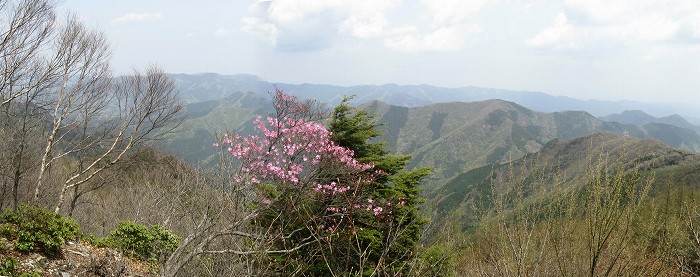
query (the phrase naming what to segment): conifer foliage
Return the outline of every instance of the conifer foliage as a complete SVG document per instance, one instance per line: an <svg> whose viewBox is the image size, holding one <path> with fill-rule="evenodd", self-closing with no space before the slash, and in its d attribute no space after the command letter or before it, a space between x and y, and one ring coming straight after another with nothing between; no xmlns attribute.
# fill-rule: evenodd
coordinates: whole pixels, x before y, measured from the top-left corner
<svg viewBox="0 0 700 277"><path fill-rule="evenodd" d="M380 222L371 218L361 217L357 218L355 226L362 226L358 232L358 244L363 252L349 253L354 256L349 259L362 260L362 255L366 255L366 264L381 274L393 275L410 272L412 268L410 263L415 257L416 246L421 237L423 225L428 221L419 214L418 204L424 201L418 197L420 190L418 186L429 173L429 168L423 167L410 171L406 169L411 159L410 155L392 155L386 148L386 142L374 142L382 133L374 116L365 110L349 106L350 98L346 98L334 109L329 125L329 129L332 134L330 139L340 146L353 150L356 158L359 162L375 165L370 170L375 177L372 182L366 185L366 189L373 198L382 200L387 203L395 203L391 216Z"/></svg>

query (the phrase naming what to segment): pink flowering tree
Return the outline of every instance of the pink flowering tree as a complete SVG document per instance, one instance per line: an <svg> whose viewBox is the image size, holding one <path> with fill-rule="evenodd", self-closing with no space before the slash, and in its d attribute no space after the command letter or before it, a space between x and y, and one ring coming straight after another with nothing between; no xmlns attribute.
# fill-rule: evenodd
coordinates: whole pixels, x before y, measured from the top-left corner
<svg viewBox="0 0 700 277"><path fill-rule="evenodd" d="M260 211L254 221L260 226L278 233L275 249L292 249L308 245L304 252L317 251L316 257L338 252L339 245L332 243L340 241L349 242L356 234L353 219L370 217L380 221L391 213L391 204L381 199L373 199L366 188L381 171L372 170L373 165L357 161L352 150L339 146L330 139L331 134L320 121L328 116L316 101L301 101L276 89L273 95L274 113L266 118L258 117L253 121L257 135L244 136L231 132L224 134L220 142L213 144L225 153L228 177L231 191L244 191L237 201L252 203L251 207ZM290 268L282 263L283 270L298 270L292 264ZM283 252L285 258L299 253Z"/></svg>
<svg viewBox="0 0 700 277"><path fill-rule="evenodd" d="M362 242L369 222L376 224L389 224L403 204L399 198L395 203L377 196L372 185L385 173L372 164L358 161L352 150L340 146L331 139L332 134L320 121L327 119L328 114L319 103L310 100L302 101L277 89L272 95L274 111L267 117L257 117L253 122L256 133L252 135L243 135L233 132L224 133L213 146L220 150L221 168L220 180L226 204L225 209L207 210L198 226L184 240L164 266L165 275L173 276L187 264L202 255L225 254L232 264L244 265L246 274L261 275L279 274L286 275L344 275L361 273L367 268L350 256L368 260L370 255Z"/></svg>

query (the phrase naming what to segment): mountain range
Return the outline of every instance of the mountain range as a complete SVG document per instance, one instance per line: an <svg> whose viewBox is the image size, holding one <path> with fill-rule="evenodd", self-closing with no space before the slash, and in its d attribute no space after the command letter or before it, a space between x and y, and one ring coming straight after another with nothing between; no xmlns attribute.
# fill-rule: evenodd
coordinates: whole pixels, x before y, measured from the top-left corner
<svg viewBox="0 0 700 277"><path fill-rule="evenodd" d="M600 117L601 120L612 122L617 122L627 124L638 124L661 123L675 126L679 127L693 130L700 131L700 127L689 122L678 114L675 114L663 117L655 117L648 114L641 110L626 110L621 113L608 115L609 116Z"/></svg>
<svg viewBox="0 0 700 277"><path fill-rule="evenodd" d="M363 106L376 114L380 122L384 123L384 134L380 139L386 141L391 149L398 153L413 155L413 164L433 167L434 175L440 178L449 178L460 172L477 168L484 165L504 163L538 151L546 144L554 139L571 139L588 135L598 132L606 132L622 136L628 136L640 138L654 138L673 147L694 151L700 150L700 134L695 131L663 123L629 124L603 121L583 111L571 111L547 113L533 111L517 104L501 100L488 100L468 103L455 102L434 104L411 108L392 105L376 101Z"/></svg>
<svg viewBox="0 0 700 277"><path fill-rule="evenodd" d="M233 75L223 75L211 73L201 74L169 74L179 86L181 99L186 103L192 103L218 99L237 92L255 92L262 93L274 90L275 85L291 94L304 98L313 98L332 105L338 104L343 96L355 95L353 104L359 104L375 100L379 100L392 105L411 107L422 106L435 103L480 101L492 99L499 99L517 103L532 110L544 112L554 112L574 110L585 111L595 116L604 116L622 112L626 110L642 110L655 116L665 116L673 114L679 114L695 123L700 125L700 110L689 104L652 103L633 101L617 101L583 100L562 96L554 96L540 92L510 90L469 86L457 88L447 88L428 85L402 85L392 84L376 85L340 86L317 84L291 84L267 82L256 76L243 74Z"/></svg>
<svg viewBox="0 0 700 277"><path fill-rule="evenodd" d="M528 186L537 181L575 189L590 177L591 167L598 165L640 172L654 182L654 191L665 185L679 187L699 187L700 176L700 136L699 128L679 115L684 109L660 104L633 102L584 101L532 92L518 92L494 89L470 88L450 89L427 86L402 86L394 85L346 87L305 84L300 85L276 84L278 88L301 98L312 98L326 103L331 107L340 102L344 95L354 95L352 103L374 114L383 133L377 140L386 142L389 150L397 154L408 154L414 156L409 167L430 166L432 173L421 187L427 202L424 208L436 226L447 226L457 221L465 231L479 222L476 207L499 180L508 180ZM274 90L275 85L250 75L227 76L214 74L188 75L173 75L180 85L180 95L187 104L188 118L182 123L180 131L162 142L166 150L193 164L205 165L215 163L215 150L212 146L219 132L232 131L242 134L252 134L254 129L251 124L253 117L272 113L269 95L263 92ZM646 112L649 106L658 110L676 111L669 116L655 117ZM431 227L430 234L440 234L439 227Z"/></svg>
<svg viewBox="0 0 700 277"><path fill-rule="evenodd" d="M426 188L430 190L437 189L457 175L486 165L506 163L539 151L553 139L567 140L600 132L640 138L654 138L670 146L691 151L700 151L700 132L662 123L630 124L603 121L584 111L569 111L548 113L534 111L512 102L500 100L489 100L466 103L461 102L439 103L413 107L397 106L376 100L360 105L375 115L384 133L378 140L386 141L389 149L396 153L413 155L412 166L431 166L433 172ZM253 129L250 123L255 116L268 114L272 108L266 94L237 92L220 99L187 104L188 118L181 126L181 131L164 141L164 148L193 164L205 164L213 161L214 150L211 144L217 141L216 134L229 130L249 135Z"/></svg>

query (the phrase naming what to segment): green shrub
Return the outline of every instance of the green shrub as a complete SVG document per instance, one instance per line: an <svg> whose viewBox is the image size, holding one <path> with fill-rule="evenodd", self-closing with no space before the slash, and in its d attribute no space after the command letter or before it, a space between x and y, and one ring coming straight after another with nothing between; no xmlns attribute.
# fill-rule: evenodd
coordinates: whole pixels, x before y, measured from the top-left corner
<svg viewBox="0 0 700 277"><path fill-rule="evenodd" d="M23 272L18 275L18 277L40 277L43 275L40 272L36 271L32 271L28 272Z"/></svg>
<svg viewBox="0 0 700 277"><path fill-rule="evenodd" d="M427 276L454 276L453 268L455 267L453 253L450 252L447 247L441 244L437 244L428 248L422 253L420 257L420 261L423 265L423 269L420 275Z"/></svg>
<svg viewBox="0 0 700 277"><path fill-rule="evenodd" d="M88 235L84 236L84 240L90 244L91 244L97 247L111 247L111 244L109 240L109 237L97 237L93 234L91 233Z"/></svg>
<svg viewBox="0 0 700 277"><path fill-rule="evenodd" d="M128 255L137 258L148 261L157 261L175 249L179 243L180 238L167 229L159 225L154 225L149 228L143 225L129 221L123 221L118 224L116 229L111 232L107 240L107 244L118 249Z"/></svg>
<svg viewBox="0 0 700 277"><path fill-rule="evenodd" d="M18 262L12 257L6 257L1 259L0 260L0 276L6 276L29 277L41 277L42 275L39 271L21 272L16 272L19 268Z"/></svg>
<svg viewBox="0 0 700 277"><path fill-rule="evenodd" d="M5 276L13 276L16 272L18 266L16 261L11 257L5 257L4 259L0 259L0 275Z"/></svg>
<svg viewBox="0 0 700 277"><path fill-rule="evenodd" d="M17 211L7 210L0 214L0 235L4 236L12 240L18 240L15 244L15 249L22 252L30 252L32 251L41 252L48 255L57 255L60 251L60 247L64 244L66 240L75 239L79 234L79 228L77 224L73 219L65 217L47 210L40 208L22 205Z"/></svg>

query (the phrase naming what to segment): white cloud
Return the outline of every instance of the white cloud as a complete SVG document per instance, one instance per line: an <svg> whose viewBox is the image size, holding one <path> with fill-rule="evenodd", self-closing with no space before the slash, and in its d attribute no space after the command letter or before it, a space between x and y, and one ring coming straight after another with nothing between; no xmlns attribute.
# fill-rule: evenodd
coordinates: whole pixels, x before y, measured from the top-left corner
<svg viewBox="0 0 700 277"><path fill-rule="evenodd" d="M340 27L340 31L348 31L353 37L360 38L369 38L380 37L386 35L388 31L389 22L386 17L386 12L397 6L401 2L396 0L387 0L383 1L373 0L358 0L354 1L339 1L343 4L336 6L340 10L348 11L348 17L343 22Z"/></svg>
<svg viewBox="0 0 700 277"><path fill-rule="evenodd" d="M293 24L303 20L310 14L315 14L331 8L336 1L314 0L286 0L282 1L265 1L265 5L269 5L266 11L262 11L267 14L267 19L279 24Z"/></svg>
<svg viewBox="0 0 700 277"><path fill-rule="evenodd" d="M147 21L154 20L158 20L163 18L163 15L159 13L129 13L113 20L111 24L123 24L135 22Z"/></svg>
<svg viewBox="0 0 700 277"><path fill-rule="evenodd" d="M456 26L448 27L443 27L425 35L404 35L392 38L385 39L384 43L386 47L395 50L405 52L443 51L455 50L463 47L466 42L466 35L473 33L477 33L483 30L480 26L475 25L471 25L466 28Z"/></svg>
<svg viewBox="0 0 700 277"><path fill-rule="evenodd" d="M655 0L617 0L613 1L605 0L565 0L565 6L569 11L582 14L590 21L596 24L607 24L613 21L619 20L627 15L648 5Z"/></svg>
<svg viewBox="0 0 700 277"><path fill-rule="evenodd" d="M433 24L397 25L388 18L391 11L402 4L402 0L272 0L270 1L259 1L249 7L249 16L242 19L243 31L256 35L280 50L289 51L298 51L313 50L332 46L338 36L346 36L360 40L375 39L383 39L387 48L408 52L452 50L464 46L464 34L479 32L481 27L463 21L480 11L482 7L495 0L479 0L473 1L451 0L425 1L409 4L417 8L416 17L426 15L433 20Z"/></svg>
<svg viewBox="0 0 700 277"><path fill-rule="evenodd" d="M388 23L384 15L388 9L396 6L401 1L395 0L358 0L354 1L332 0L286 0L284 1L260 1L254 4L249 8L249 12L260 20L273 24L279 27L291 26L302 24L310 18L317 16L322 13L333 13L342 18L338 27L340 31L345 31L356 37L363 38L375 37L383 34ZM244 24L249 25L245 21Z"/></svg>
<svg viewBox="0 0 700 277"><path fill-rule="evenodd" d="M366 39L386 36L391 33L389 22L385 16L386 12L398 4L400 0L358 0L354 1L336 0L277 0L275 1L259 1L249 7L249 11L251 15L242 19L243 30L262 38L273 46L279 48L292 45L288 50L296 51L305 48L310 50L330 46L334 38L340 34L348 35L355 38Z"/></svg>
<svg viewBox="0 0 700 277"><path fill-rule="evenodd" d="M353 37L365 39L370 38L382 36L386 33L386 28L389 23L387 19L380 15L376 15L374 16L366 17L352 16L343 22L340 27L340 32L346 32L350 33Z"/></svg>
<svg viewBox="0 0 700 277"><path fill-rule="evenodd" d="M255 35L261 38L265 41L271 45L275 46L279 32L277 28L274 24L264 21L256 17L246 17L242 19L244 25L242 28L244 31Z"/></svg>
<svg viewBox="0 0 700 277"><path fill-rule="evenodd" d="M297 51L307 49L315 49L328 44L329 38L319 37L324 36L333 37L327 30L328 26L337 25L334 21L332 16L328 18L331 1L324 1L310 0L306 1L298 0L287 0L283 1L259 1L249 7L249 16L242 18L242 30L256 36L277 49L288 51ZM313 45L315 41L319 41L320 45Z"/></svg>
<svg viewBox="0 0 700 277"><path fill-rule="evenodd" d="M612 35L619 37L645 41L664 41L672 39L677 35L680 29L680 23L661 14L656 14L623 23L612 25L608 27Z"/></svg>
<svg viewBox="0 0 700 277"><path fill-rule="evenodd" d="M424 9L427 14L433 21L431 27L424 27L422 31L418 28L412 25L393 29L393 33L388 33L383 43L387 48L403 52L448 51L456 50L464 47L467 43L467 37L471 34L483 32L483 27L476 24L470 24L467 22L485 7L500 0L472 0L468 1L460 0L420 0L420 9Z"/></svg>
<svg viewBox="0 0 700 277"><path fill-rule="evenodd" d="M526 41L527 45L534 47L557 49L568 48L595 49L605 45L623 49L634 47L640 48L647 44L685 43L697 44L700 37L700 1L694 0L679 0L675 1L659 0L564 0L565 11L559 14L553 25L543 30L533 37Z"/></svg>
<svg viewBox="0 0 700 277"><path fill-rule="evenodd" d="M439 23L458 23L476 14L485 6L494 2L493 0L420 0L421 4L425 5L435 21Z"/></svg>
<svg viewBox="0 0 700 277"><path fill-rule="evenodd" d="M624 0L612 1L590 0L566 0L566 6L573 13L580 13L583 18L598 28L601 34L612 38L651 41L663 41L673 39L680 30L683 18L695 18L686 14L690 13L700 15L700 5L680 10L675 4L668 1L650 0Z"/></svg>
<svg viewBox="0 0 700 277"><path fill-rule="evenodd" d="M401 35L409 33L414 33L418 32L418 28L414 25L404 25L406 26L395 27L388 31L388 35Z"/></svg>
<svg viewBox="0 0 700 277"><path fill-rule="evenodd" d="M558 49L561 48L575 48L576 44L575 40L574 27L567 22L567 16L563 13L559 13L554 20L554 25L544 30L526 42L529 46L538 47L550 47Z"/></svg>

